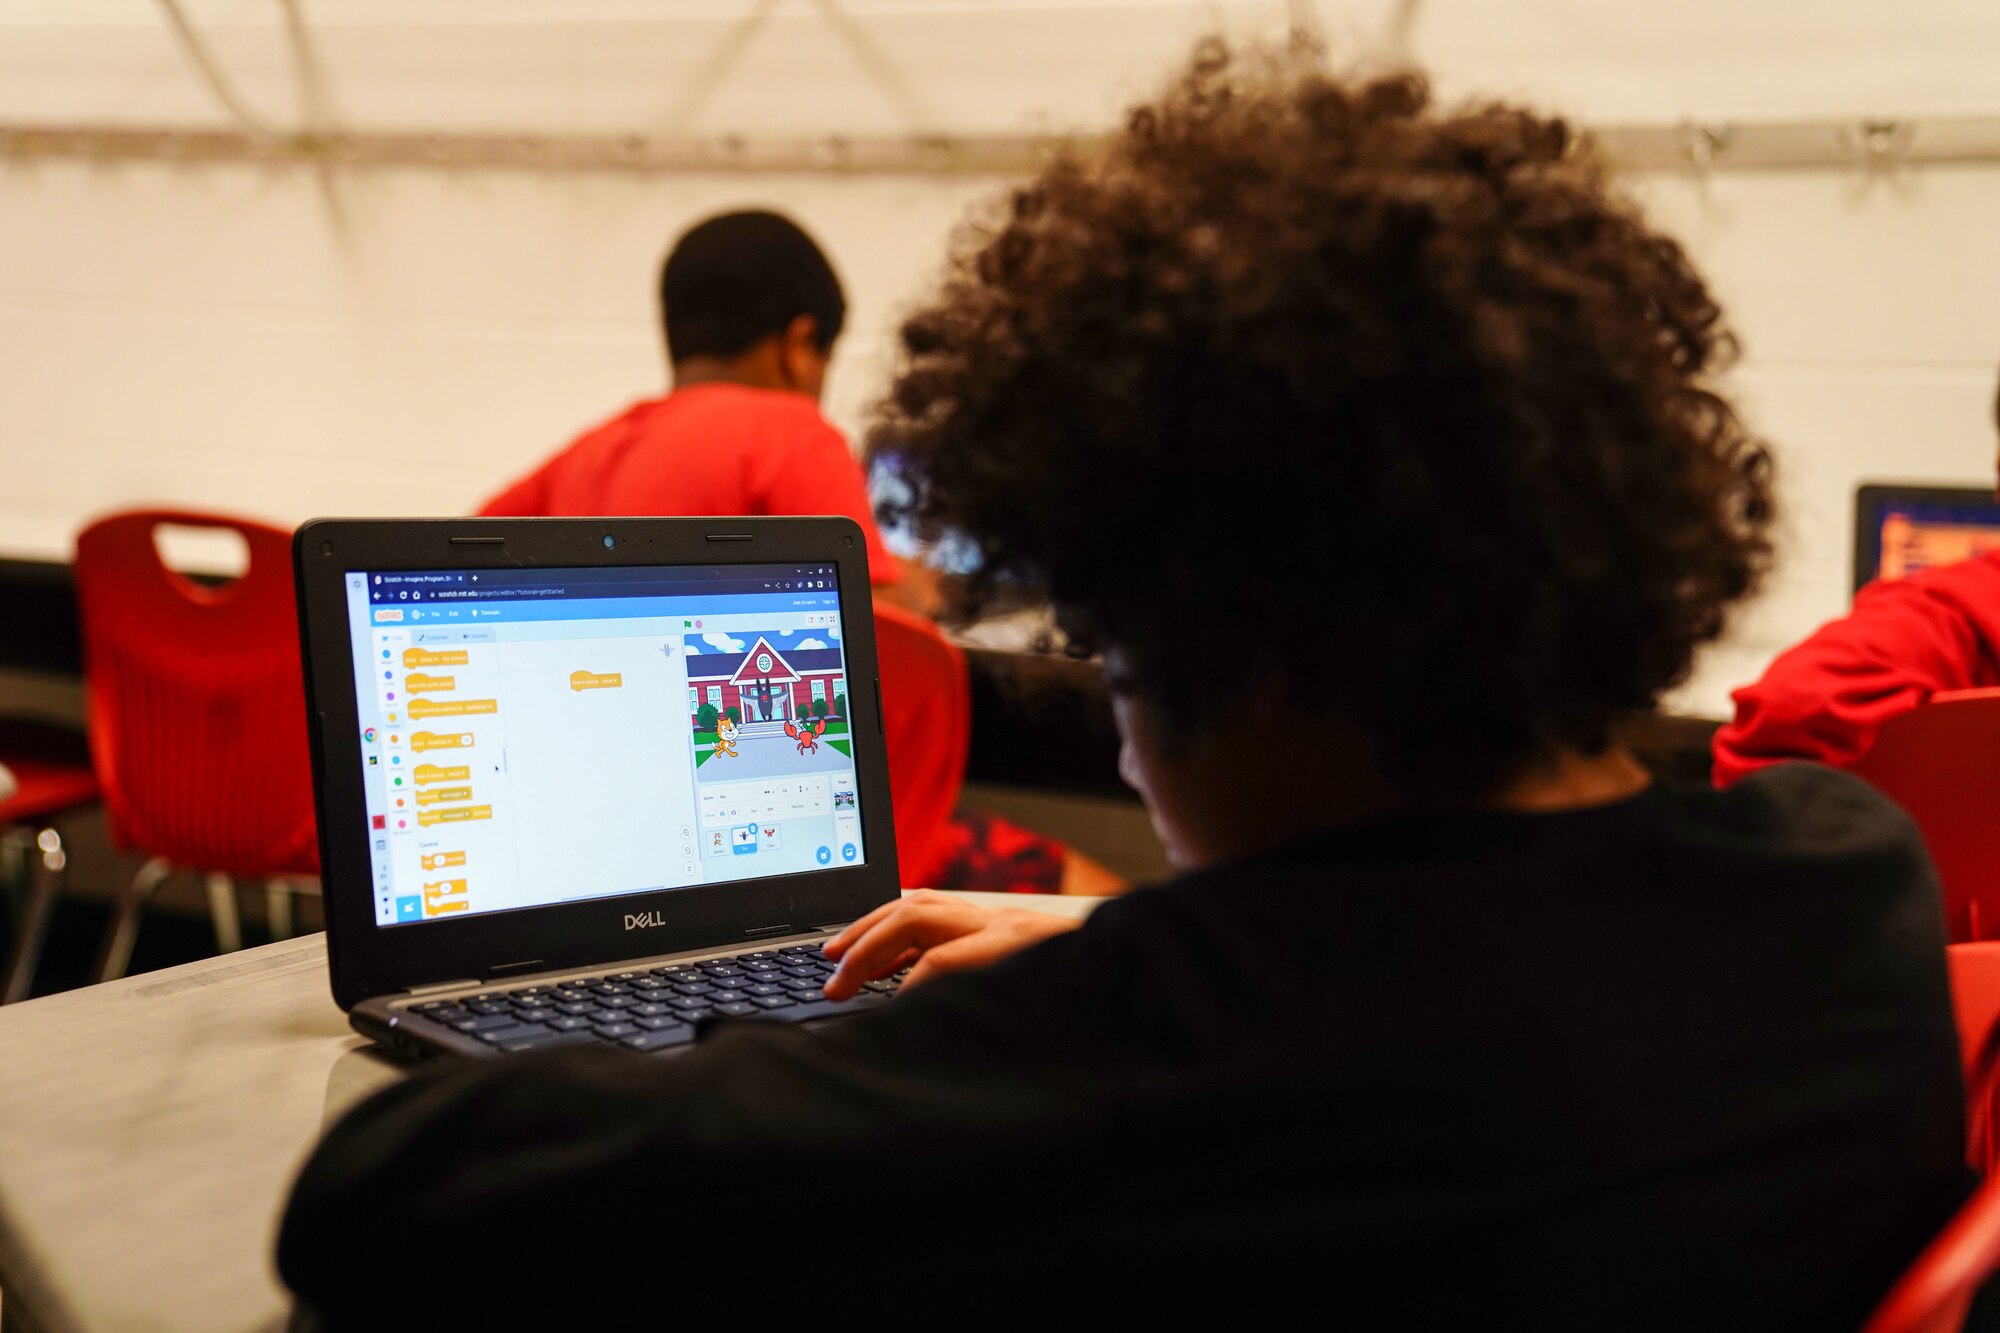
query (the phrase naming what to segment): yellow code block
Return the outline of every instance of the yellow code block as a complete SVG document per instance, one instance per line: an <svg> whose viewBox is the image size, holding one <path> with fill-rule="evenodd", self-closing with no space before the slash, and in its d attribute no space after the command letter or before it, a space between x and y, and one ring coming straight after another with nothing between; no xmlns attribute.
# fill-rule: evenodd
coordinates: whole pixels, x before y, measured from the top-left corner
<svg viewBox="0 0 2000 1333"><path fill-rule="evenodd" d="M469 910L469 898L466 879L449 879L425 884L423 896L425 916L433 916L451 912Z"/></svg>
<svg viewBox="0 0 2000 1333"><path fill-rule="evenodd" d="M459 666L468 664L468 655L466 649L438 651L412 647L403 651L402 660L406 668L415 668L445 666Z"/></svg>
<svg viewBox="0 0 2000 1333"><path fill-rule="evenodd" d="M622 688L622 673L595 673L582 670L571 672L569 683L573 692L593 689Z"/></svg>
<svg viewBox="0 0 2000 1333"><path fill-rule="evenodd" d="M414 698L409 701L408 712L412 718L497 713L497 701L493 699L437 700Z"/></svg>
<svg viewBox="0 0 2000 1333"><path fill-rule="evenodd" d="M412 694L427 691L448 691L456 688L455 676L446 675L432 675L421 672L412 672L406 678L405 682L407 691Z"/></svg>
<svg viewBox="0 0 2000 1333"><path fill-rule="evenodd" d="M450 806L442 809L418 811L417 818L420 826L429 827L437 824L492 819L491 805Z"/></svg>
<svg viewBox="0 0 2000 1333"><path fill-rule="evenodd" d="M472 788L468 785L421 790L415 794L419 807L447 802L469 800L472 795Z"/></svg>
<svg viewBox="0 0 2000 1333"><path fill-rule="evenodd" d="M452 851L432 854L424 854L421 859L423 869L430 871L450 867L466 865L466 854L462 851Z"/></svg>
<svg viewBox="0 0 2000 1333"><path fill-rule="evenodd" d="M413 750L420 751L435 749L471 747L474 743L473 733L434 733L427 731L412 732L410 743Z"/></svg>
<svg viewBox="0 0 2000 1333"><path fill-rule="evenodd" d="M440 766L428 764L418 764L413 771L414 781L420 786L444 782L460 782L470 780L470 767L465 765L449 766Z"/></svg>

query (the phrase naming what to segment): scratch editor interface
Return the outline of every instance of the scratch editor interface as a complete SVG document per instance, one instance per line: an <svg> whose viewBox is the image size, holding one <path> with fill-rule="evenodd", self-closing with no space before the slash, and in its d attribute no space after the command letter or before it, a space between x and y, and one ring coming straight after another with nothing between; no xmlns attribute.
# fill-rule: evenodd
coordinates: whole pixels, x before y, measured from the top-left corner
<svg viewBox="0 0 2000 1333"><path fill-rule="evenodd" d="M740 565L496 571L349 572L347 585L377 924L389 925L858 864L865 861L848 718L849 691L835 566Z"/></svg>

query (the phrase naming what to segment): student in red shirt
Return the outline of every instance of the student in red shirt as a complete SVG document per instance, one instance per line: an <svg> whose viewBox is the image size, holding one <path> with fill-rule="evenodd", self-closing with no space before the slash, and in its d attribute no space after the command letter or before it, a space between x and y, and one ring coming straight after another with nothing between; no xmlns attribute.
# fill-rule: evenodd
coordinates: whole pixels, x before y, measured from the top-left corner
<svg viewBox="0 0 2000 1333"><path fill-rule="evenodd" d="M819 411L827 367L846 312L841 286L825 254L797 224L773 212L745 211L711 217L681 236L661 268L660 294L673 386L669 395L640 402L588 432L480 507L484 516L840 514L856 519L865 533L872 578L878 587L902 582L902 566L886 549L874 521L863 474L846 441Z"/></svg>
<svg viewBox="0 0 2000 1333"><path fill-rule="evenodd" d="M844 323L845 299L831 264L812 238L792 220L764 210L722 214L697 224L677 241L661 269L660 296L673 388L665 397L642 401L591 430L490 500L478 512L490 516L845 514L863 527L876 595L927 613L936 590L922 565L905 568L888 552L875 523L863 473L846 441L818 408L832 351ZM1058 842L988 814L954 819L951 857L942 886L1007 891L1109 894L1125 887L1116 875Z"/></svg>
<svg viewBox="0 0 2000 1333"><path fill-rule="evenodd" d="M1864 587L1847 615L1829 622L1774 660L1758 682L1733 692L1736 714L1713 738L1713 783L1724 788L1762 767L1788 760L1814 761L1849 768L1869 751L1880 728L1892 718L1917 707L1941 691L2000 686L2000 552Z"/></svg>

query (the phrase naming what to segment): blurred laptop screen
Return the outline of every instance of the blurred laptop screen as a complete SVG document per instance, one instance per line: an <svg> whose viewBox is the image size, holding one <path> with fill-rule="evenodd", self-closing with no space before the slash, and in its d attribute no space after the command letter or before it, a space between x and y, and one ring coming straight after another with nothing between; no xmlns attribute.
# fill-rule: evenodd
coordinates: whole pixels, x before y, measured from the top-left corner
<svg viewBox="0 0 2000 1333"><path fill-rule="evenodd" d="M1958 563L2000 548L2000 506L1991 487L1911 487L1870 485L1861 487L1857 497L1855 591L1876 579L1896 580L1926 569Z"/></svg>

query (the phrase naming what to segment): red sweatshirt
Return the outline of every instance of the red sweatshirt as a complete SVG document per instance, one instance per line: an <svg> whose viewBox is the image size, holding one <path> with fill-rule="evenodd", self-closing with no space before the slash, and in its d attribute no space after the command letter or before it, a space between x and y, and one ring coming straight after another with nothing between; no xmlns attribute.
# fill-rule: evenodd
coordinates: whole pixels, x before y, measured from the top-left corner
<svg viewBox="0 0 2000 1333"><path fill-rule="evenodd" d="M714 382L678 390L664 398L644 401L587 433L489 501L479 511L484 516L763 515L846 515L861 525L866 541L872 583L898 583L901 567L885 547L872 515L863 475L843 437L805 395Z"/></svg>
<svg viewBox="0 0 2000 1333"><path fill-rule="evenodd" d="M1760 767L1786 760L1812 760L1839 767L1849 767L1871 748L1877 729L1891 718L1915 708L1940 691L2000 686L2000 551L1952 565L1924 571L1896 581L1871 583L1859 593L1848 616L1826 623L1808 639L1777 657L1757 683L1734 692L1736 718L1715 735L1713 781L1722 788Z"/></svg>

